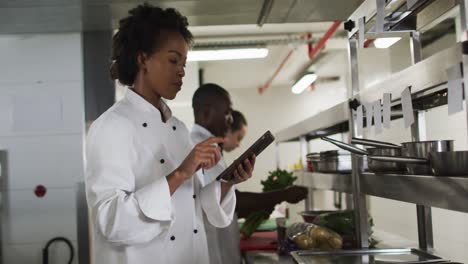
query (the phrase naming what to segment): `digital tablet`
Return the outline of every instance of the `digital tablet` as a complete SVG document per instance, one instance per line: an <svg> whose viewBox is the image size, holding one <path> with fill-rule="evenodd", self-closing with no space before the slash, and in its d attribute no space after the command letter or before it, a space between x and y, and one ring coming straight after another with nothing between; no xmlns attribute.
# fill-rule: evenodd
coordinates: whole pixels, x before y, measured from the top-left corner
<svg viewBox="0 0 468 264"><path fill-rule="evenodd" d="M257 156L273 142L275 138L270 131L266 131L263 135L252 144L247 150L228 167L215 179L227 182L232 180L234 177L234 172L240 163L247 159L253 154Z"/></svg>

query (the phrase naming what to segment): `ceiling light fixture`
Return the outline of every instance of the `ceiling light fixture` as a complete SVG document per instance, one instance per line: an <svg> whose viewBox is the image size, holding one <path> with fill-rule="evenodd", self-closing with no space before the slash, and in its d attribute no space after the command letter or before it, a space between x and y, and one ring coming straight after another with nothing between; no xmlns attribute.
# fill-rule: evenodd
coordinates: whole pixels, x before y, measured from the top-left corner
<svg viewBox="0 0 468 264"><path fill-rule="evenodd" d="M242 49L230 49L208 50L201 50L189 51L188 54L187 61L206 61L225 60L248 59L261 58L265 58L268 54L268 48L244 48Z"/></svg>
<svg viewBox="0 0 468 264"><path fill-rule="evenodd" d="M293 85L292 89L291 89L294 94L299 94L301 93L317 80L317 74L313 73L307 73L298 81Z"/></svg>
<svg viewBox="0 0 468 264"><path fill-rule="evenodd" d="M387 38L377 38L374 42L374 44L376 48L383 49L388 48L397 42L402 38L400 37L391 37Z"/></svg>

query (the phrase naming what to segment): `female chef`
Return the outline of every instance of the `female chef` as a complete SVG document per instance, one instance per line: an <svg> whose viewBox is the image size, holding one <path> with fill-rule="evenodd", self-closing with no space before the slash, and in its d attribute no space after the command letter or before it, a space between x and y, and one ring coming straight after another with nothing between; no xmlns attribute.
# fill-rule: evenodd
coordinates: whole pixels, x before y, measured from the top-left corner
<svg viewBox="0 0 468 264"><path fill-rule="evenodd" d="M93 234L94 263L132 264L161 263L208 263L208 251L202 214L203 210L211 224L218 227L228 226L233 218L236 200L232 184L215 181L209 184L203 184L202 169L209 169L221 159L218 144L224 139L212 137L196 145L192 144L186 126L171 114L171 110L162 99L172 100L181 89L188 49L193 37L187 28L187 19L174 9L163 9L145 4L130 10L129 16L120 21L118 32L113 36L111 76L129 87L126 97L114 105L97 119L91 126L87 137L86 154L87 163L86 181L88 204L91 210L94 229ZM236 172L236 183L251 178L255 158L245 160Z"/></svg>

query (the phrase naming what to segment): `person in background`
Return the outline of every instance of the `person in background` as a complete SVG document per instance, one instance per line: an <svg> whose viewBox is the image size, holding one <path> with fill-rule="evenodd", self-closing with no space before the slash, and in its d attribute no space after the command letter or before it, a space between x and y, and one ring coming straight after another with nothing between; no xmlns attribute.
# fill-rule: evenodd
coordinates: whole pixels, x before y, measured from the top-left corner
<svg viewBox="0 0 468 264"><path fill-rule="evenodd" d="M211 136L226 136L225 141L222 148L230 151L237 147L244 136L246 131L246 122L244 117L242 122L238 117L240 113L236 111L231 112L231 102L229 94L225 89L215 84L209 83L201 86L195 91L192 100L192 104L194 111L195 123L191 132L191 136L194 143L199 142ZM234 220L227 228L218 228L205 221L205 229L209 248L210 264L237 264L241 263L240 244L240 232L236 214ZM307 188L295 187L287 191L283 190L264 194L256 193L240 192L236 191L236 198L239 193L245 204L241 207L236 207L242 217L249 213L254 211L272 207L276 204L286 200L293 202L297 202L303 199L307 192ZM222 158L215 167L204 171L204 177L207 182L215 181L216 176L220 173L227 167L225 162ZM247 200L252 198L256 199L258 194L259 200ZM281 196L281 200L277 199ZM259 205L255 205L258 201ZM245 125L240 126L241 123Z"/></svg>
<svg viewBox="0 0 468 264"><path fill-rule="evenodd" d="M90 127L86 143L86 192L93 225L93 263L127 264L166 263L182 264L193 263L206 264L209 260L203 213L213 226L224 227L232 222L236 200L232 184L216 182L205 183L201 171L215 166L221 158L218 144L225 140L221 137L209 137L195 145L191 141L187 127L174 116L163 100L173 100L181 89L188 49L193 37L188 28L187 19L173 8L164 9L143 4L129 11L129 16L120 21L118 32L113 36L111 77L129 88L127 95L98 118ZM250 177L254 164L254 158L244 161L244 167L236 171L236 181L240 182Z"/></svg>
<svg viewBox="0 0 468 264"><path fill-rule="evenodd" d="M245 218L251 213L264 209L273 208L275 205L285 201L289 203L297 203L303 200L307 197L307 188L300 186L294 186L296 185L280 190L262 193L252 192L243 192L236 189L236 198L237 196L236 211L237 217L241 218ZM239 147L247 132L247 123L246 119L242 113L236 110L232 110L233 122L225 137L225 140L223 146L223 151L230 152ZM251 202L255 200L255 203Z"/></svg>

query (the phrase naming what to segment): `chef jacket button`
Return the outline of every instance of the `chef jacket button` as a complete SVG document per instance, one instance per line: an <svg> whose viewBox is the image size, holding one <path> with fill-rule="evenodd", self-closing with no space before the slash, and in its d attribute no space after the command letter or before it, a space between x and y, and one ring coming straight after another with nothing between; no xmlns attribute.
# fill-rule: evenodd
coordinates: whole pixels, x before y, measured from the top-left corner
<svg viewBox="0 0 468 264"><path fill-rule="evenodd" d="M194 230L195 235L198 231L197 229L194 229Z"/></svg>
<svg viewBox="0 0 468 264"><path fill-rule="evenodd" d="M176 126L174 126L171 128L175 131L176 130Z"/></svg>
<svg viewBox="0 0 468 264"><path fill-rule="evenodd" d="M164 164L165 162L164 158L163 160L162 158L160 161L161 164Z"/></svg>
<svg viewBox="0 0 468 264"><path fill-rule="evenodd" d="M147 123L143 123L142 125L143 127L147 127Z"/></svg>
<svg viewBox="0 0 468 264"><path fill-rule="evenodd" d="M175 236L171 236L170 238L172 241L175 240Z"/></svg>
<svg viewBox="0 0 468 264"><path fill-rule="evenodd" d="M196 197L195 193L193 196L193 199L197 198Z"/></svg>

